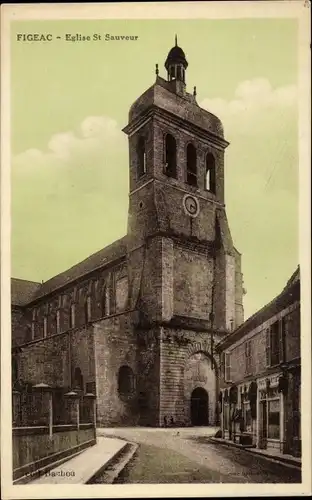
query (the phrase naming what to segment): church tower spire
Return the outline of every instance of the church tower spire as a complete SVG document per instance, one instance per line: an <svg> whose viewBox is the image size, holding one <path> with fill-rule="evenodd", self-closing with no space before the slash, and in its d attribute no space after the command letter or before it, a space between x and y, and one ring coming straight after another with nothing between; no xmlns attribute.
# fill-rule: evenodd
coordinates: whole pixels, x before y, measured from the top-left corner
<svg viewBox="0 0 312 500"><path fill-rule="evenodd" d="M178 80L185 84L185 73L188 66L188 63L186 59L185 54L181 47L178 46L177 35L175 35L175 45L169 52L167 58L165 62L165 67L167 71L167 77L168 81Z"/></svg>

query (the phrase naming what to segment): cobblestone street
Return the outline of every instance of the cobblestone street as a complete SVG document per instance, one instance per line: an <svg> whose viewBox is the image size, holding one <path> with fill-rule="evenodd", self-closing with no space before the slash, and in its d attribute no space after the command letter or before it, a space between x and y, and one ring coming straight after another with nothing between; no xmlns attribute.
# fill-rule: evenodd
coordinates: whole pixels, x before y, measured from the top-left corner
<svg viewBox="0 0 312 500"><path fill-rule="evenodd" d="M214 435L216 428L157 429L139 428L120 428L118 429L99 429L99 435L120 437L140 444L137 453L120 476L119 483L187 483L191 482L228 483L301 483L300 472L292 467L284 465L256 456L243 450L210 443L201 438Z"/></svg>

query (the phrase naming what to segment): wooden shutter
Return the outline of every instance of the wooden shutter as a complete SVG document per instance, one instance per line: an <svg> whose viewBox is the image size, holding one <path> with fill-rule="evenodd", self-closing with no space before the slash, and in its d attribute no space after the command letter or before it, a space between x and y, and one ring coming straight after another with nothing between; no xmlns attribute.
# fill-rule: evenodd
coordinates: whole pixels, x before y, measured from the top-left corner
<svg viewBox="0 0 312 500"><path fill-rule="evenodd" d="M285 360L285 334L286 320L286 316L282 317L279 323L279 360L280 362L284 362Z"/></svg>
<svg viewBox="0 0 312 500"><path fill-rule="evenodd" d="M220 369L221 377L225 379L225 354L223 351L220 356Z"/></svg>
<svg viewBox="0 0 312 500"><path fill-rule="evenodd" d="M271 364L271 330L272 329L268 328L265 330L266 342L266 365L268 368Z"/></svg>
<svg viewBox="0 0 312 500"><path fill-rule="evenodd" d="M230 355L231 354L227 353L225 355L225 379L226 381L230 381L231 379L231 372L230 359Z"/></svg>

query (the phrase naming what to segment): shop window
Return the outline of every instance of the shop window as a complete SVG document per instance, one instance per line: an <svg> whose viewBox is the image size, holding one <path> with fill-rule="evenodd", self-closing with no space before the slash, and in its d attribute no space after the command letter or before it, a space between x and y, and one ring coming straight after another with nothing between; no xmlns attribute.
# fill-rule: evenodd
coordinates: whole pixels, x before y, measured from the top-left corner
<svg viewBox="0 0 312 500"><path fill-rule="evenodd" d="M276 400L269 400L268 403L268 438L271 439L277 439L277 441L280 437L280 400L278 399Z"/></svg>
<svg viewBox="0 0 312 500"><path fill-rule="evenodd" d="M229 406L228 404L224 404L224 410L223 414L224 422L224 430L228 430L229 428Z"/></svg>
<svg viewBox="0 0 312 500"><path fill-rule="evenodd" d="M246 399L243 403L243 427L244 432L251 432L252 428L252 421L250 405L249 401L246 401Z"/></svg>

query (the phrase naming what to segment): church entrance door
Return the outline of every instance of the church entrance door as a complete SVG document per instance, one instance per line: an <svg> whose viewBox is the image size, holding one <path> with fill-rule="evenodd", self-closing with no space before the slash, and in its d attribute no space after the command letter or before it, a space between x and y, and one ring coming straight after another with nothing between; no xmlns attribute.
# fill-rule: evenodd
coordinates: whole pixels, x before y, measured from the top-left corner
<svg viewBox="0 0 312 500"><path fill-rule="evenodd" d="M208 425L209 421L208 416L208 404L209 400L207 391L203 387L198 387L194 389L191 395L191 421L192 425L197 426L201 426Z"/></svg>

